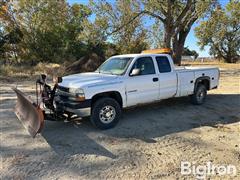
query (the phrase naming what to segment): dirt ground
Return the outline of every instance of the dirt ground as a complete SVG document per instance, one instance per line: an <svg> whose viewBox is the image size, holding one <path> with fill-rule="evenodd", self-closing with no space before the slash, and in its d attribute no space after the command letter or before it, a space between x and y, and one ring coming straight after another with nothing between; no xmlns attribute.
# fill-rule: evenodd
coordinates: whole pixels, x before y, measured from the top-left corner
<svg viewBox="0 0 240 180"><path fill-rule="evenodd" d="M16 100L16 96L10 88L18 84L18 88L29 94L34 91L34 81L22 81L20 82L15 79L1 79L0 86L1 100L0 109L1 147L0 145L1 157L1 164L0 169L1 179L196 179L195 175L181 175L181 161L188 161L196 165L206 165L207 162L217 165L235 165L238 173L234 176L229 175L223 176L218 175L206 176L206 179L240 179L240 79L239 64L233 65L219 64L221 71L221 76L219 89L210 91L205 104L200 106L190 105L188 97L165 100L159 103L130 109L124 111L122 119L116 127L112 129L104 131L98 130L93 127L89 121L85 120L78 124L74 123L54 122L46 121L43 132L34 139L31 138L18 120L12 110Z"/></svg>

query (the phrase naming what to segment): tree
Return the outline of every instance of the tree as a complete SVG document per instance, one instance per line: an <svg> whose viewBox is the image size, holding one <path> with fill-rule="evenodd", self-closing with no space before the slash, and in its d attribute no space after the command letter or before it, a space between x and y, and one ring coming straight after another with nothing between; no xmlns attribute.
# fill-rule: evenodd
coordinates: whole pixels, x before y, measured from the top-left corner
<svg viewBox="0 0 240 180"><path fill-rule="evenodd" d="M113 29L111 34L118 32L127 26L145 15L150 16L150 17L162 22L164 27L164 42L163 46L169 48L173 48L173 57L176 64L181 64L181 58L182 52L184 48L184 44L187 36L194 22L198 19L204 16L207 12L211 10L213 6L216 2L216 0L207 0L203 1L189 0L129 0L125 2L136 3L136 2L141 3L139 11L135 11L132 15L131 18L118 24L118 26ZM101 8L101 12L114 18L114 14L110 13L107 8ZM101 4L106 3L105 1L100 1Z"/></svg>
<svg viewBox="0 0 240 180"><path fill-rule="evenodd" d="M83 22L83 26L84 28L79 37L83 42L85 45L85 49L84 53L86 54L90 54L94 53L101 57L101 59L105 59L106 53L107 44L106 41L107 39L106 32L108 28L108 22L106 18L102 18L96 17L94 22L89 21L87 20Z"/></svg>
<svg viewBox="0 0 240 180"><path fill-rule="evenodd" d="M3 59L4 59L4 54L5 50L4 47L5 41L3 29L0 23L0 60Z"/></svg>
<svg viewBox="0 0 240 180"><path fill-rule="evenodd" d="M121 0L123 1L118 1L114 3L110 3L106 1L91 1L91 5L96 16L98 20L104 22L104 28L106 29L105 33L106 39L111 42L111 41L116 45L117 53L138 53L147 48L148 47L147 38L147 32L143 25L143 22L140 16L134 18L141 9L141 4L136 1L125 0ZM135 21L131 21L133 17Z"/></svg>
<svg viewBox="0 0 240 180"><path fill-rule="evenodd" d="M220 7L213 12L210 18L206 21L201 22L199 26L195 29L195 33L199 40L198 44L199 44L202 50L206 45L210 46L210 54L223 59L227 62L234 63L239 60L240 56L240 2L237 0L232 0L225 6L227 7L223 9Z"/></svg>
<svg viewBox="0 0 240 180"><path fill-rule="evenodd" d="M16 24L16 20L13 14L13 8L10 6L8 6L9 2L7 1L3 1L1 2L0 3L0 21L1 19L0 25L0 29L1 33L0 38L0 51L1 55L0 56L3 60L4 63L8 63L6 62L12 63L12 57L16 58L14 59L17 60L18 60L17 49L18 51L17 44L21 42L23 35L20 29L19 30L19 26L15 25ZM5 53L8 52L8 54Z"/></svg>
<svg viewBox="0 0 240 180"><path fill-rule="evenodd" d="M148 29L148 41L150 48L154 49L159 48L163 48L165 47L164 42L164 33L163 29L164 29L163 25L160 20L155 20L155 21Z"/></svg>
<svg viewBox="0 0 240 180"><path fill-rule="evenodd" d="M196 59L199 55L195 50L191 50L187 47L184 47L183 53L182 54L186 56L194 56L194 59Z"/></svg>
<svg viewBox="0 0 240 180"><path fill-rule="evenodd" d="M215 3L215 0L195 1L197 0L166 0L162 1L158 0L147 0L143 2L144 6L144 10L142 12L150 16L159 20L163 23L165 32L164 33L164 46L168 48L173 48L173 54L174 62L179 65L181 64L181 56L183 51L186 38L192 26L196 20L204 16L206 12L210 11Z"/></svg>
<svg viewBox="0 0 240 180"><path fill-rule="evenodd" d="M34 64L40 61L51 62L62 62L66 59L71 59L75 60L81 56L82 49L84 45L79 38L79 35L83 29L82 22L86 20L91 13L90 9L83 5L79 4L74 4L71 6L64 0L24 0L14 0L12 1L5 1L3 10L0 11L0 15L4 30L8 33L13 32L17 29L23 35L21 40L16 46L17 55L24 61L31 60L32 64Z"/></svg>

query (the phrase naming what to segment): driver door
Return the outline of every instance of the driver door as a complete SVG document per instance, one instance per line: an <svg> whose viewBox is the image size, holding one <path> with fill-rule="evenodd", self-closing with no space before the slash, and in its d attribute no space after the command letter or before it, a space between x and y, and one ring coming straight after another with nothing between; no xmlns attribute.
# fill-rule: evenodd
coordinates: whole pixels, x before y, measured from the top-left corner
<svg viewBox="0 0 240 180"><path fill-rule="evenodd" d="M133 65L129 74L129 76L126 81L126 90L127 102L127 106L131 106L139 104L152 102L158 100L159 96L159 79L157 74L156 73L154 62L152 58L150 57L142 57L137 59ZM132 70L134 69L138 69L140 70L138 75L131 75Z"/></svg>

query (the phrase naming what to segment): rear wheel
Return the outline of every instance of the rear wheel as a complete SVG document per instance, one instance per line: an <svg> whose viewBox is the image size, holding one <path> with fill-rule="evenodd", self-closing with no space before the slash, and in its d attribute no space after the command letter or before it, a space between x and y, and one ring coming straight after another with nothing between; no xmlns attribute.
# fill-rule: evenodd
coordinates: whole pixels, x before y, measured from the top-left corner
<svg viewBox="0 0 240 180"><path fill-rule="evenodd" d="M199 105L203 104L205 101L207 93L207 89L206 88L203 84L199 84L196 89L193 95L190 96L192 104Z"/></svg>
<svg viewBox="0 0 240 180"><path fill-rule="evenodd" d="M118 122L121 115L121 108L118 102L115 100L111 98L105 97L107 98L102 98L96 101L93 106L92 109L91 118L90 118L93 125L100 129L108 129L114 127Z"/></svg>

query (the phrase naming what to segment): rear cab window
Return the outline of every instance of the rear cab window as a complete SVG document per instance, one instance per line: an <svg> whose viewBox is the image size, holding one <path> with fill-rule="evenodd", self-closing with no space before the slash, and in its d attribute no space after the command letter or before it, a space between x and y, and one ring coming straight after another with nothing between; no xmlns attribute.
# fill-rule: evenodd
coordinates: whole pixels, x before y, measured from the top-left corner
<svg viewBox="0 0 240 180"><path fill-rule="evenodd" d="M171 72L171 66L167 57L165 56L157 56L155 57L158 67L160 73L164 73Z"/></svg>

